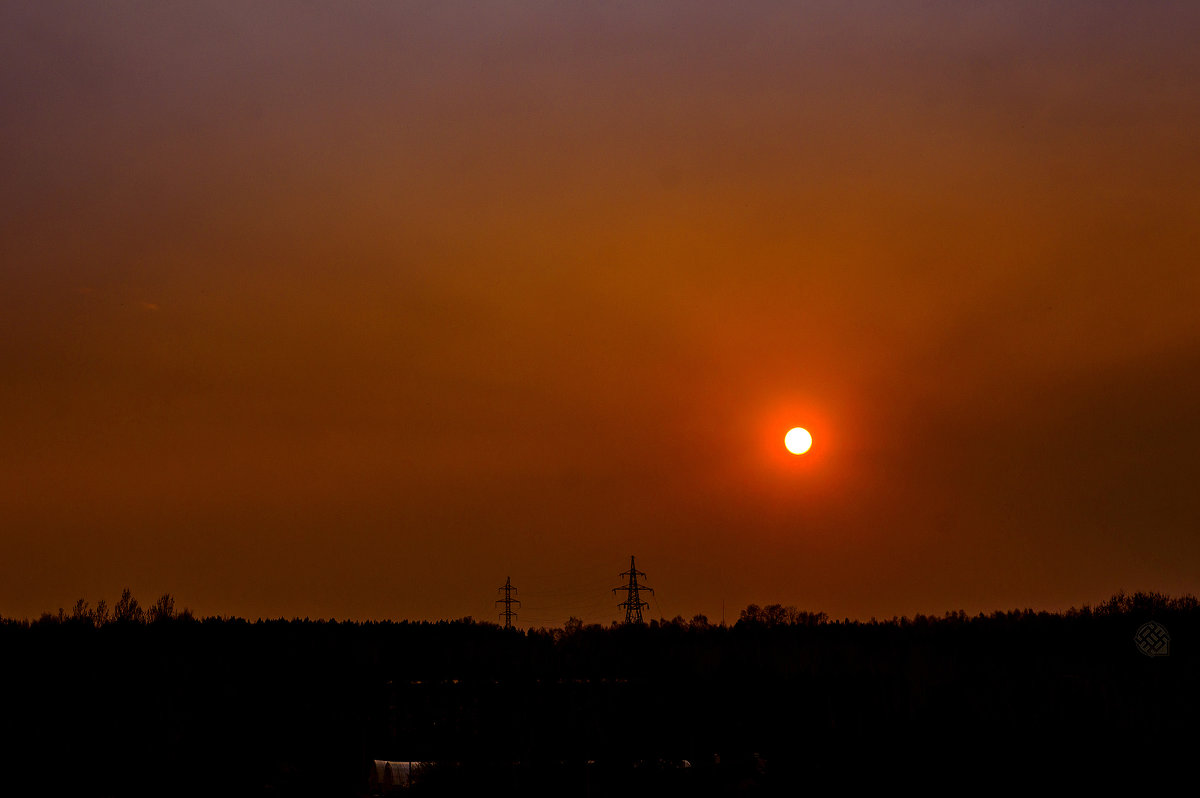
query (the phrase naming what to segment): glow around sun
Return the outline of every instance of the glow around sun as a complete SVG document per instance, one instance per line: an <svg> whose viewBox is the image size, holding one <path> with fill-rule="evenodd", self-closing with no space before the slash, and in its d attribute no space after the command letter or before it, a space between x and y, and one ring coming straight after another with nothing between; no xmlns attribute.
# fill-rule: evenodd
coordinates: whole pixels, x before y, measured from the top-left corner
<svg viewBox="0 0 1200 798"><path fill-rule="evenodd" d="M786 434L784 442L788 451L797 455L803 454L811 448L812 442L812 437L810 433L803 428L797 427L792 429Z"/></svg>

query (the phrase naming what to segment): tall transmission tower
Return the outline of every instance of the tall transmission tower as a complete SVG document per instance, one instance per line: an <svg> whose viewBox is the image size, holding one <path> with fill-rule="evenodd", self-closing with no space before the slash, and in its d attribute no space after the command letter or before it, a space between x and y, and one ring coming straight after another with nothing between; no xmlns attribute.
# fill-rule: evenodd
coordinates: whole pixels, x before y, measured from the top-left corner
<svg viewBox="0 0 1200 798"><path fill-rule="evenodd" d="M511 585L511 577L506 577L506 584L497 590L505 595L502 599L498 599L495 604L504 604L504 609L498 616L504 619L504 629L511 629L513 619L517 618L517 613L512 608L514 604L518 606L522 603L519 600L513 597L517 589Z"/></svg>
<svg viewBox="0 0 1200 798"><path fill-rule="evenodd" d="M648 602L641 600L640 591L647 591L653 595L653 589L638 582L638 576L645 577L645 573L636 569L634 556L631 555L630 569L619 576L628 578L626 584L620 587L613 588L613 592L623 591L627 594L625 600L617 605L625 610L625 623L643 623L642 609L649 606Z"/></svg>

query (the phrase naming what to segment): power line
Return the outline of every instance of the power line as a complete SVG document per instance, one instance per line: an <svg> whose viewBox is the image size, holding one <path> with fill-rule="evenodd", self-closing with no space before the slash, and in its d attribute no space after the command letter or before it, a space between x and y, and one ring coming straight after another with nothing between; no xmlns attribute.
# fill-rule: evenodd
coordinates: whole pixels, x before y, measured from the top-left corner
<svg viewBox="0 0 1200 798"><path fill-rule="evenodd" d="M512 606L521 604L520 600L514 598L513 595L517 589L511 585L511 577L506 577L506 583L503 587L498 588L498 592L504 592L504 597L496 601L495 604L504 604L504 610L498 615L504 619L504 629L512 629L512 620L517 617L517 613L512 610Z"/></svg>
<svg viewBox="0 0 1200 798"><path fill-rule="evenodd" d="M631 554L631 562L629 570L619 575L628 578L627 583L623 586L611 589L613 593L620 591L626 592L626 599L618 604L619 608L625 609L625 623L644 623L642 610L650 605L640 598L640 591L648 591L653 595L653 589L638 582L638 576L645 577L646 573L636 570L635 559Z"/></svg>
<svg viewBox="0 0 1200 798"><path fill-rule="evenodd" d="M527 598L534 598L556 600L572 600L579 597L590 596L595 596L599 591L602 595L603 588L612 583L609 578L595 583L586 583L581 587L566 589L556 589L550 588L539 590L526 590L525 594Z"/></svg>

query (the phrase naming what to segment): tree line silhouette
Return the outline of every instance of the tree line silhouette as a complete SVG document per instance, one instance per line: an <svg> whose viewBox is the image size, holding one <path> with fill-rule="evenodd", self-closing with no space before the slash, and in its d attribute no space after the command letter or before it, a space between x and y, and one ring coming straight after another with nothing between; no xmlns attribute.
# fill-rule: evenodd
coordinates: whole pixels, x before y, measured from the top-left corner
<svg viewBox="0 0 1200 798"><path fill-rule="evenodd" d="M175 608L175 599L168 593L164 594L148 608L143 608L132 594L129 588L125 588L116 604L110 609L104 599L99 600L93 609L85 598L78 599L68 615L60 606L56 614L43 613L37 621L44 624L69 622L84 623L99 627L109 623L152 623L177 619L192 620L192 612L186 608L177 614Z"/></svg>
<svg viewBox="0 0 1200 798"><path fill-rule="evenodd" d="M85 795L241 793L365 796L372 759L431 762L411 793L628 794L631 789L694 794L747 794L844 776L846 758L939 752L939 768L982 752L1006 751L1010 762L1073 745L1165 746L1193 736L1200 703L1197 599L1152 593L1118 594L1099 604L1056 613L1029 610L856 621L775 604L747 606L733 625L713 624L703 616L604 627L571 619L559 629L510 630L468 618L435 622L197 618L165 595L145 609L126 590L111 610L86 603L32 620L0 619L0 669L8 695L2 712L12 762L49 779L66 762L87 776ZM1170 656L1146 657L1134 643L1139 625L1154 620L1171 634Z"/></svg>

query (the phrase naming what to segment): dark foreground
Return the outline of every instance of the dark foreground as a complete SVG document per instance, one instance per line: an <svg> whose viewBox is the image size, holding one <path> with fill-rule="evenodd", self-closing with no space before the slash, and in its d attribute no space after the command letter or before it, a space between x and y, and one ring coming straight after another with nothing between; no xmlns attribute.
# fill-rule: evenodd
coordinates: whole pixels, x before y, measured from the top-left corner
<svg viewBox="0 0 1200 798"><path fill-rule="evenodd" d="M775 794L962 779L976 785L1052 776L1076 787L1108 769L1160 771L1177 763L1179 747L1196 741L1200 701L1200 610L1194 600L1139 595L1064 614L1022 612L867 623L826 623L810 616L768 617L726 628L700 622L520 633L468 621L436 623L248 622L224 619L95 624L83 621L0 622L3 685L4 777L8 782L39 785L38 794L115 795L227 794L357 796L384 791L371 777L373 759L423 762L403 795L732 795ZM1169 655L1148 657L1134 644L1136 631L1151 619L1170 631Z"/></svg>

